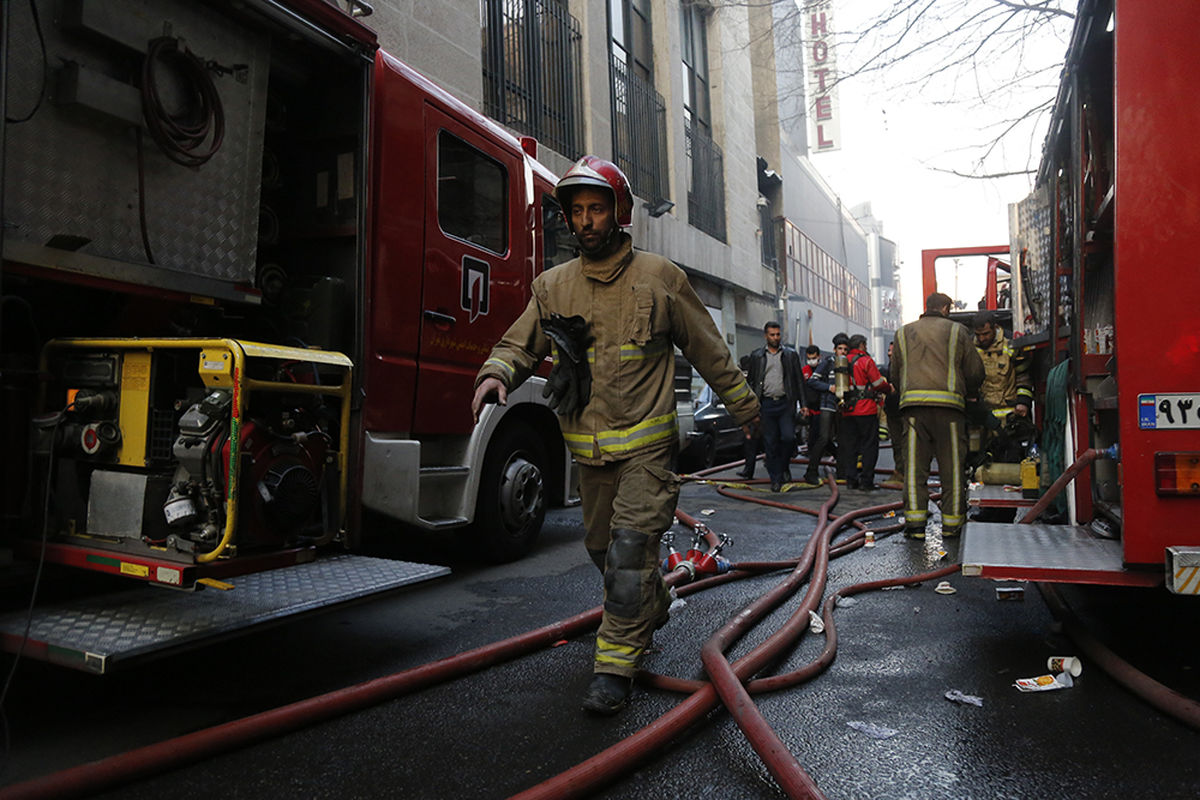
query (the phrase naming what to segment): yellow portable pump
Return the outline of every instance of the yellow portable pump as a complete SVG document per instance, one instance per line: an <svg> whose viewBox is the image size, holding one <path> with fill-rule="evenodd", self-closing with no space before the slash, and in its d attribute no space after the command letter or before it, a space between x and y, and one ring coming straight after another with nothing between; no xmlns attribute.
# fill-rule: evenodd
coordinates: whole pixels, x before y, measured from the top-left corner
<svg viewBox="0 0 1200 800"><path fill-rule="evenodd" d="M51 539L85 547L139 555L166 563L205 564L221 559L331 541L341 532L345 521L351 361L340 353L225 339L65 339L48 342L42 356L43 373L50 376L40 406L49 411L35 420L35 475L51 477L45 524ZM148 568L140 577L178 586L180 571Z"/></svg>

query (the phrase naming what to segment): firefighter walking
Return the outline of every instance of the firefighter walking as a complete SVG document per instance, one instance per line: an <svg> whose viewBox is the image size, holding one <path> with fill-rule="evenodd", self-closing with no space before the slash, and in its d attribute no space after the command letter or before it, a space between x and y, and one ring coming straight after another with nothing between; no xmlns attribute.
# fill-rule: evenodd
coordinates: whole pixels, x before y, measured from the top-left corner
<svg viewBox="0 0 1200 800"><path fill-rule="evenodd" d="M966 450L966 397L975 395L984 379L984 368L967 327L948 319L952 301L946 294L934 293L926 300L926 311L919 319L902 327L896 336L891 374L898 382L900 396L899 405L905 429L905 535L923 540L928 516L928 480L931 459L936 457L942 484L941 512L944 536L957 536L965 525L966 485L963 473Z"/></svg>
<svg viewBox="0 0 1200 800"><path fill-rule="evenodd" d="M472 408L476 421L484 404L494 398L501 405L551 352L555 361L544 391L557 415L567 445L580 467L580 488L588 554L604 575L604 609L594 652L593 678L583 700L583 709L595 713L614 714L626 704L637 667L655 629L666 622L670 598L658 569L660 534L672 525L680 483L669 467L677 446L673 347L679 348L749 434L759 415L759 404L709 315L681 269L662 256L635 250L624 228L631 224L633 197L624 174L612 162L586 155L558 182L555 193L582 253L578 258L541 274L533 281L531 302L496 345L478 374Z"/></svg>

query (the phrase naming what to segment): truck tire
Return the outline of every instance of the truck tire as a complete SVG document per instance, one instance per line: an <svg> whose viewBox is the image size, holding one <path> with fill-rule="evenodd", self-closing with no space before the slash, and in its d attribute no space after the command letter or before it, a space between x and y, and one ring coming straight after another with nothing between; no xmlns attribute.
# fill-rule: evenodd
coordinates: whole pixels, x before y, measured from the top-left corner
<svg viewBox="0 0 1200 800"><path fill-rule="evenodd" d="M539 535L546 511L546 491L545 480L547 459L544 444L532 427L522 422L513 421L506 425L493 440L484 459L473 531L476 544L481 552L488 560L500 563L519 559L531 551Z"/></svg>

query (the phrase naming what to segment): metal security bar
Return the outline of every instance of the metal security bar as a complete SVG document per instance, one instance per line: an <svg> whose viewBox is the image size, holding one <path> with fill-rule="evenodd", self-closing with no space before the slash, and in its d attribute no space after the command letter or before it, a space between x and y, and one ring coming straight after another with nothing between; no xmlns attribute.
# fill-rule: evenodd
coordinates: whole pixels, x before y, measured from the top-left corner
<svg viewBox="0 0 1200 800"><path fill-rule="evenodd" d="M616 162L627 175L635 193L655 205L667 199L666 111L662 97L645 81L629 71L627 64L619 55L613 53L609 61L612 90L613 149Z"/></svg>
<svg viewBox="0 0 1200 800"><path fill-rule="evenodd" d="M690 170L690 182L688 194L688 218L691 225L721 241L726 241L725 224L725 198L723 174L723 153L705 129L691 120L685 120L686 147Z"/></svg>
<svg viewBox="0 0 1200 800"><path fill-rule="evenodd" d="M483 52L484 111L489 116L514 129L535 137L543 144L573 160L582 154L581 34L578 21L569 14L562 0L481 0Z"/></svg>

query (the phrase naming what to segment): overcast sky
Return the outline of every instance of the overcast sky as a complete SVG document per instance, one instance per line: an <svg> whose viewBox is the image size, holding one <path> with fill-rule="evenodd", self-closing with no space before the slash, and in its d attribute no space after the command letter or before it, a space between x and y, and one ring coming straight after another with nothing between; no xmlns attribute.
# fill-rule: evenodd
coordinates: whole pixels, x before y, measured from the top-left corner
<svg viewBox="0 0 1200 800"><path fill-rule="evenodd" d="M922 313L921 249L1004 244L1008 242L1008 204L1022 200L1032 188L1032 178L970 179L936 171L937 167L967 172L980 151L970 147L993 138L986 126L1053 96L1056 73L1038 90L1020 92L978 91L987 85L987 78L950 76L925 92L893 87L924 65L912 64L886 75L852 79L839 85L842 147L839 151L811 154L813 164L848 206L870 200L875 216L884 224L884 235L897 243L901 269L901 296L905 323ZM1035 128L1029 124L1005 139L997 160L989 161L988 172L1036 168L1048 121L1044 116ZM963 259L955 294L953 263L939 262L939 289L974 308L982 296L984 259ZM1027 43L1028 55L1047 63L1063 61L1071 24L1065 23L1060 34ZM838 2L834 25L845 31L854 22L852 4Z"/></svg>

